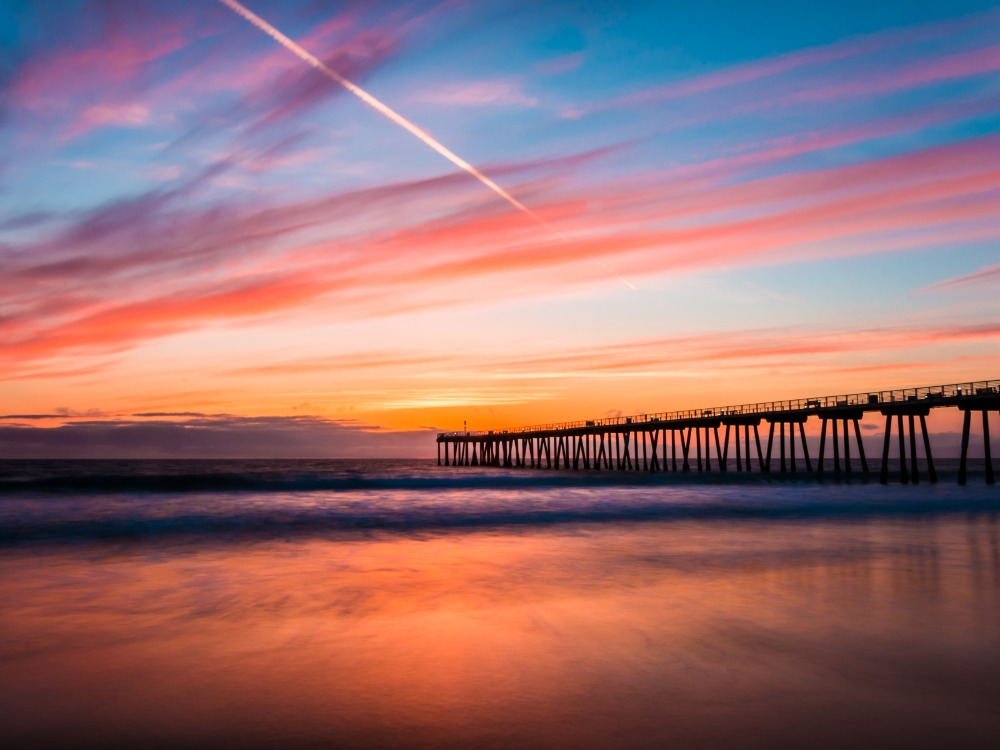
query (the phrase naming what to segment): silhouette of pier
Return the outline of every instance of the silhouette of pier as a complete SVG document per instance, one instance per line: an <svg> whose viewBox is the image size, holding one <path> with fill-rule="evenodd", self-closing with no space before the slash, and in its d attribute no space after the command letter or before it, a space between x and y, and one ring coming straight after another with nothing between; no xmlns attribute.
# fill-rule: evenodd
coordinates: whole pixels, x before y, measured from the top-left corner
<svg viewBox="0 0 1000 750"><path fill-rule="evenodd" d="M885 417L879 479L883 484L890 480L889 460L895 421L899 480L902 484L938 481L926 421L931 409L956 408L964 414L958 484L966 484L973 414L981 419L987 484L995 482L990 450L988 413L1000 410L1000 379L963 383L739 405L529 426L503 430L438 433L438 465L455 466L488 466L545 469L642 471L649 472L727 472L798 473L797 443L801 449L802 469L821 477L828 472L827 457L830 453L833 475L872 474L861 436L860 421L866 413L876 412ZM804 426L811 418L820 420L820 441L815 463L810 456ZM918 461L918 430L921 437L923 461ZM762 423L766 423L766 441L762 441ZM857 461L852 460L852 443L857 452Z"/></svg>

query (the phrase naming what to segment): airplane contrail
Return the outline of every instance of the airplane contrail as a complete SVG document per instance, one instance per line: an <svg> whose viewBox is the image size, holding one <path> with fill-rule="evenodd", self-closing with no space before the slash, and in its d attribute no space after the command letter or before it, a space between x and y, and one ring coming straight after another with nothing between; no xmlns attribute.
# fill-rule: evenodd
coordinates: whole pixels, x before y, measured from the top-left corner
<svg viewBox="0 0 1000 750"><path fill-rule="evenodd" d="M332 69L301 46L236 0L218 0L236 13L270 36L301 59L343 87L390 120L406 130L457 166L468 173L520 211L560 238L564 235L496 183L409 120L398 113L387 105ZM615 274L619 280L634 290L634 286L622 277ZM593 259L596 264L611 272L603 262Z"/></svg>

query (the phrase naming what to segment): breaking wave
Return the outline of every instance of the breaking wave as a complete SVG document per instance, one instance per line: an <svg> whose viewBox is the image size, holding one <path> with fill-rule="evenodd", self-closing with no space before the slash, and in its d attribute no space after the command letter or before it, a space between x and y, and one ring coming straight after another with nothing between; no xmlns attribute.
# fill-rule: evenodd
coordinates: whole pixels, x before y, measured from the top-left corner
<svg viewBox="0 0 1000 750"><path fill-rule="evenodd" d="M206 539L226 540L339 533L408 532L620 522L739 520L821 520L910 515L1000 512L1000 491L975 478L966 488L955 485L954 466L942 466L939 484L912 486L858 482L818 481L809 475L711 474L576 473L472 468L448 469L420 461L345 461L227 462L150 461L144 462L0 462L0 545L47 541Z"/></svg>

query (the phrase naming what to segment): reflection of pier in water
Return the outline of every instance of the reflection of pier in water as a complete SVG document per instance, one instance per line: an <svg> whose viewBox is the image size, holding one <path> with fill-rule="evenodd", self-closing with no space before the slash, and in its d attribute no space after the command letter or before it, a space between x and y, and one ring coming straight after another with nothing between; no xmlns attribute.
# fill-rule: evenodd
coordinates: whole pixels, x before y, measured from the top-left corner
<svg viewBox="0 0 1000 750"><path fill-rule="evenodd" d="M870 474L859 422L866 413L877 412L885 417L880 480L887 483L894 421L897 438L900 482L920 482L922 470L918 462L918 428L924 456L923 471L931 482L938 481L925 419L932 408L958 408L964 415L958 482L965 485L973 412L981 415L987 484L994 484L989 432L989 411L1000 411L1000 379L957 384L751 404L522 427L499 431L469 431L438 434L438 465L487 466L559 469L664 472L713 471L712 449L714 445L716 470L726 472L735 458L735 471L798 472L796 443L800 444L805 471L824 475L828 446L832 456L832 470L836 475L852 473L852 441L857 450L861 473ZM811 417L821 420L819 450L815 465L809 454L804 426ZM768 423L766 450L761 445L760 422Z"/></svg>

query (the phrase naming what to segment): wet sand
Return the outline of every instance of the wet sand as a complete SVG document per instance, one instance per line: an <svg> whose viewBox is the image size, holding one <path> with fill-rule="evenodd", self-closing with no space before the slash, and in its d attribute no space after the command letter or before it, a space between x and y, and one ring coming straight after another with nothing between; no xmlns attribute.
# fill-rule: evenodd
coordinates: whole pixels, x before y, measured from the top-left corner
<svg viewBox="0 0 1000 750"><path fill-rule="evenodd" d="M1000 526L995 513L908 518L576 523L539 528L503 527L451 531L387 532L250 541L41 544L14 545L0 551L0 665L5 747L627 747L992 747L1000 730Z"/></svg>

